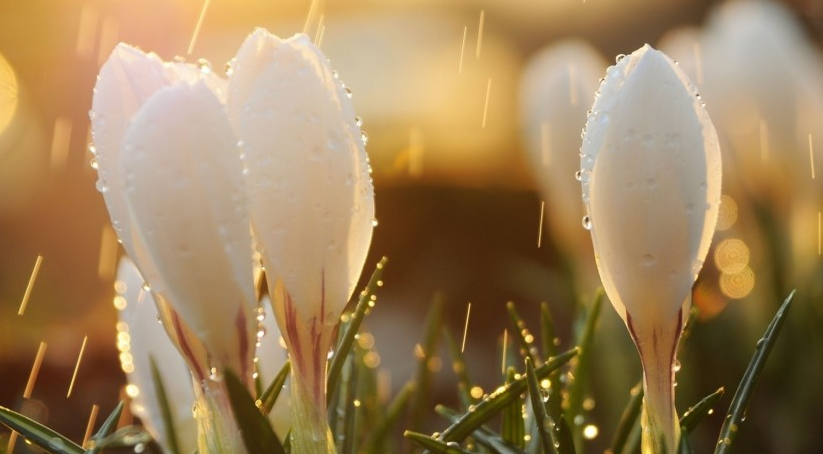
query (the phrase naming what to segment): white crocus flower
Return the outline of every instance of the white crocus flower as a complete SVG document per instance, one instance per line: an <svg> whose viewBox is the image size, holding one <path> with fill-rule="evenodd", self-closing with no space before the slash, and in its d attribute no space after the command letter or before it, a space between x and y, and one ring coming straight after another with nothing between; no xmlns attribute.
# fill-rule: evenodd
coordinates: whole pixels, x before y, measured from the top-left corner
<svg viewBox="0 0 823 454"><path fill-rule="evenodd" d="M93 101L92 122L100 180L98 187L103 193L114 224L125 247L152 288L165 328L186 360L196 380L197 412L201 435L200 450L205 453L228 449L236 453L244 450L219 376L224 368L232 369L250 388L256 324L254 313L257 304L252 279L251 242L237 141L227 117L223 97L225 83L206 69L184 64L163 64L157 57L120 44L101 70Z"/></svg>
<svg viewBox="0 0 823 454"><path fill-rule="evenodd" d="M679 438L679 426L674 405L674 368L677 346L691 301L691 289L708 251L718 212L721 178L721 157L716 132L693 87L686 77L668 57L646 45L608 69L586 126L581 161L583 196L600 276L610 300L626 324L639 350L644 370L645 405L643 439L644 453L675 452Z"/></svg>
<svg viewBox="0 0 823 454"><path fill-rule="evenodd" d="M340 314L352 294L364 264L373 228L374 200L366 153L349 95L330 67L327 58L302 34L283 41L262 29L248 37L239 51L229 83L228 102L230 115L244 144L244 159L252 228L261 248L276 317L287 342L292 363L291 390L293 415L292 448L295 453L327 453L335 450L326 421L326 359Z"/></svg>
<svg viewBox="0 0 823 454"><path fill-rule="evenodd" d="M130 410L140 418L144 426L160 444L166 453L189 453L197 448L197 427L190 413L194 400L191 382L191 375L185 362L167 336L162 325L157 322L157 312L152 295L142 289L144 280L131 260L125 257L120 260L115 287L118 298L122 298L117 305L120 309L118 315L119 321L118 342L123 354L128 354L123 362L132 398ZM164 420L157 386L152 377L150 358L156 366L163 385L173 427L167 427Z"/></svg>

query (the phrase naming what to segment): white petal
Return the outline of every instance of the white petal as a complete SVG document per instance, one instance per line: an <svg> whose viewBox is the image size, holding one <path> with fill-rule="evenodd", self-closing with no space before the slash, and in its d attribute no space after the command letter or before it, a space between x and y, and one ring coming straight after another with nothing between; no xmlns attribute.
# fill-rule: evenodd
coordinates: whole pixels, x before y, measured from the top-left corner
<svg viewBox="0 0 823 454"><path fill-rule="evenodd" d="M191 384L191 376L187 366L166 334L163 327L157 320L157 312L151 294L142 290L143 280L133 263L127 257L121 259L117 270L118 296L125 298L126 306L118 314L119 320L127 325L127 331L123 331L129 338L129 350L134 368L132 372L127 374L128 382L137 387L138 393L132 400L131 410L137 415L156 440L164 447L165 452L171 452L167 439L170 429L165 426L149 361L150 356L158 369L172 416L177 440L181 452L190 452L196 449L197 431L196 425L191 413L194 397Z"/></svg>
<svg viewBox="0 0 823 454"><path fill-rule="evenodd" d="M592 236L601 277L608 295L625 320L627 310L636 326L656 326L670 322L680 309L702 265L712 237L719 204L721 172L720 153L715 130L689 82L669 58L646 45L609 69L587 125L582 151L583 193L592 225Z"/></svg>
<svg viewBox="0 0 823 454"><path fill-rule="evenodd" d="M162 61L154 54L146 54L135 48L120 42L102 67L95 87L91 113L92 137L95 149L99 180L98 187L103 194L112 223L128 254L137 261L147 278L153 273L148 269L150 265L139 259L143 254L141 244L136 244L132 237L132 222L125 204L123 189L124 180L120 168L121 144L127 127L132 117L148 98L171 82Z"/></svg>
<svg viewBox="0 0 823 454"><path fill-rule="evenodd" d="M251 242L242 186L242 171L235 137L226 118L224 107L204 83L192 85L180 83L163 89L150 98L137 114L126 132L121 166L126 183L126 195L130 211L140 237L158 272L159 279L150 282L154 291L170 304L211 353L214 367L231 366L242 375L250 362L255 327L252 312L255 305L251 264Z"/></svg>
<svg viewBox="0 0 823 454"><path fill-rule="evenodd" d="M304 319L317 315L332 325L352 293L361 272L371 238L374 213L373 189L368 170L368 161L350 100L333 74L325 57L303 34L284 41L259 29L248 38L239 51L229 85L228 104L231 118L245 145L248 195L253 229L264 250L264 259L271 282L280 278Z"/></svg>

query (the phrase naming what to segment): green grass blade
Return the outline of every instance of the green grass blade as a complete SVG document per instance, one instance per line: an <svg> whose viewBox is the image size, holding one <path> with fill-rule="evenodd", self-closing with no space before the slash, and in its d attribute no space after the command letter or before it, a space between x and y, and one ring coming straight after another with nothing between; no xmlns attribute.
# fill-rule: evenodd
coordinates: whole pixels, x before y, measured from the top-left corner
<svg viewBox="0 0 823 454"><path fill-rule="evenodd" d="M448 329L444 324L443 329L443 335L447 345L452 361L452 368L458 380L458 390L459 396L466 409L475 403L475 399L471 397L470 392L471 386L471 382L466 366L465 357Z"/></svg>
<svg viewBox="0 0 823 454"><path fill-rule="evenodd" d="M288 378L290 371L290 362L287 360L281 369L260 397L260 410L264 415L268 415L275 404L284 386L285 382Z"/></svg>
<svg viewBox="0 0 823 454"><path fill-rule="evenodd" d="M149 360L151 376L156 390L156 395L158 402L163 423L166 428L167 438L165 441L172 454L181 454L179 447L174 420L163 381L160 372L152 355L149 355ZM117 419L114 422L116 425Z"/></svg>
<svg viewBox="0 0 823 454"><path fill-rule="evenodd" d="M162 454L162 449L147 431L143 427L135 426L126 426L111 433L106 436L94 439L93 446L93 448L86 451L87 453L130 448L134 450L133 448L140 445L144 447L144 453L155 453Z"/></svg>
<svg viewBox="0 0 823 454"><path fill-rule="evenodd" d="M509 443L520 448L524 448L524 443L525 431L523 413L522 411L523 405L522 399L518 393L512 400L503 410L502 415L502 427L501 434L503 439ZM514 368L510 367L507 372L506 385L508 388L515 379L516 375Z"/></svg>
<svg viewBox="0 0 823 454"><path fill-rule="evenodd" d="M357 349L350 354L349 367L349 371L345 386L346 392L343 421L342 420L343 437L334 437L338 440L342 439L340 450L340 454L354 454L354 449L355 427L357 408L354 401L357 400L357 391L359 379L359 368L357 365ZM362 365L362 360L358 362Z"/></svg>
<svg viewBox="0 0 823 454"><path fill-rule="evenodd" d="M547 303L543 302L541 305L540 319L541 327L542 352L545 358L556 356L558 352L558 346L559 340L557 337L553 319Z"/></svg>
<svg viewBox="0 0 823 454"><path fill-rule="evenodd" d="M724 388L722 387L713 393L707 396L686 411L680 419L680 425L684 434L691 432L710 412L720 399L724 393Z"/></svg>
<svg viewBox="0 0 823 454"><path fill-rule="evenodd" d="M510 301L505 305L511 322L514 327L513 333L518 342L520 349L520 353L531 360L533 364L542 365L542 359L538 350L535 346L534 337L529 331L526 324L522 319L516 309L514 303Z"/></svg>
<svg viewBox="0 0 823 454"><path fill-rule="evenodd" d="M547 412L543 395L539 386L533 363L528 357L525 361L526 367L526 374L527 382L532 409L535 416L537 431L539 436L543 454L557 454L557 451L553 434L552 421Z"/></svg>
<svg viewBox="0 0 823 454"><path fill-rule="evenodd" d="M41 424L23 415L1 406L0 407L0 421L11 429L17 432L23 437L51 454L83 454L84 450L79 446L64 436Z"/></svg>
<svg viewBox="0 0 823 454"><path fill-rule="evenodd" d="M507 442L491 431L483 427L481 427L472 432L471 437L480 445L489 449L493 452L499 454L525 454L525 451ZM451 422L456 422L461 414L454 410L441 405L435 410L442 416L443 416Z"/></svg>
<svg viewBox="0 0 823 454"><path fill-rule="evenodd" d="M438 454L470 454L469 452L464 450L457 442L444 442L421 433L411 431L407 431L403 433L405 437L417 443L431 452Z"/></svg>
<svg viewBox="0 0 823 454"><path fill-rule="evenodd" d="M101 449L97 443L104 438L112 434L115 430L120 417L125 406L125 402L121 401L110 414L101 426L99 430L89 439L93 442L88 450L86 450L86 454L96 454ZM150 356L150 363L153 367L153 363ZM179 454L176 450L173 454ZM160 389L158 387L158 394L160 393Z"/></svg>
<svg viewBox="0 0 823 454"><path fill-rule="evenodd" d="M444 299L439 293L434 296L425 324L425 331L423 343L416 347L417 364L416 379L416 390L410 403L410 421L409 426L412 430L416 430L420 427L424 417L429 408L428 398L432 380L429 365L430 361L436 354L442 332Z"/></svg>
<svg viewBox="0 0 823 454"><path fill-rule="evenodd" d="M328 370L327 385L328 392L327 394L328 404L337 387L340 373L362 322L367 312L374 304L374 298L376 289L381 281L384 268L388 260L387 257L383 257L378 263L365 289L361 292L360 297L353 313L347 329L342 336L334 349L334 353Z"/></svg>
<svg viewBox="0 0 823 454"><path fill-rule="evenodd" d="M406 383L389 406L384 418L379 421L377 426L369 432L368 437L364 444L366 453L372 454L376 454L385 452L384 447L388 433L403 413L407 407L411 397L415 391L415 382L411 381Z"/></svg>
<svg viewBox="0 0 823 454"><path fill-rule="evenodd" d="M557 454L575 454L576 450L572 432L568 424L564 418L560 418L556 424L555 429L557 433L556 439L557 441Z"/></svg>
<svg viewBox="0 0 823 454"><path fill-rule="evenodd" d="M630 398L623 411L609 449L613 454L622 454L634 428L637 426L637 422L641 412L643 397L643 390L642 383L639 383L630 390Z"/></svg>
<svg viewBox="0 0 823 454"><path fill-rule="evenodd" d="M767 328L763 336L757 343L755 352L734 395L727 415L721 429L715 454L727 454L732 452L732 446L750 400L760 373L777 338L797 290L793 290L785 300Z"/></svg>
<svg viewBox="0 0 823 454"><path fill-rule="evenodd" d="M573 428L575 417L581 414L585 391L588 385L588 374L590 367L591 350L593 345L594 332L598 321L604 295L602 288L597 291L597 292L588 312L585 324L577 343L579 350L579 354L572 365L572 373L574 380L569 390L569 401L568 410L566 414L567 421ZM575 428L574 432L576 437L580 431Z"/></svg>
<svg viewBox="0 0 823 454"><path fill-rule="evenodd" d="M541 303L541 334L543 354L546 358L557 356L559 340L556 336L555 326L547 303ZM550 374L548 378L550 385L547 391L549 399L547 403L547 407L548 413L553 421L558 421L562 416L562 397L561 393L563 385L560 380L560 370Z"/></svg>
<svg viewBox="0 0 823 454"><path fill-rule="evenodd" d="M255 404L253 398L239 379L234 375L232 371L227 369L224 373L225 377L225 383L231 405L238 427L242 427L241 435L248 454L285 454L284 449L274 432L266 417Z"/></svg>
<svg viewBox="0 0 823 454"><path fill-rule="evenodd" d="M441 434L440 439L444 441L462 441L476 429L496 415L521 394L525 392L527 387L525 376L521 377L505 386L499 388L475 406L474 411L467 412ZM579 351L575 348L552 358L534 371L540 380L546 377L552 372L561 367L577 355Z"/></svg>

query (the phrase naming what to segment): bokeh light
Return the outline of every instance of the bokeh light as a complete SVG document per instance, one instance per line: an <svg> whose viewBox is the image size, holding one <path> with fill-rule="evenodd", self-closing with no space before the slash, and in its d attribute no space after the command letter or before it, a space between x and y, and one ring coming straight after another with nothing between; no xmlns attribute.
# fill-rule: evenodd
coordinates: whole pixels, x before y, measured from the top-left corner
<svg viewBox="0 0 823 454"><path fill-rule="evenodd" d="M731 238L723 240L716 248L714 254L714 260L717 267L722 273L733 274L741 272L749 263L750 253L748 246L740 239Z"/></svg>
<svg viewBox="0 0 823 454"><path fill-rule="evenodd" d="M14 70L10 64L0 52L0 136L5 131L13 119L17 110L18 102L18 83Z"/></svg>
<svg viewBox="0 0 823 454"><path fill-rule="evenodd" d="M724 295L732 299L740 299L749 295L753 289L755 284L755 275L752 269L747 266L738 272L734 273L723 273L720 277L720 288Z"/></svg>

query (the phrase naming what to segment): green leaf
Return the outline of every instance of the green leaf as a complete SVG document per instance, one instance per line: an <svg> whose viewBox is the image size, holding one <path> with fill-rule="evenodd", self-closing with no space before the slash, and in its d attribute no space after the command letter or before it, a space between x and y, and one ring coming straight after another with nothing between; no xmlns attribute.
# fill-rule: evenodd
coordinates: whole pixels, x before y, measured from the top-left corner
<svg viewBox="0 0 823 454"><path fill-rule="evenodd" d="M274 432L267 419L255 404L253 399L244 385L231 370L225 369L224 378L231 406L238 426L242 428L241 433L248 454L284 454L284 449Z"/></svg>
<svg viewBox="0 0 823 454"><path fill-rule="evenodd" d="M355 403L357 399L357 387L359 379L358 374L359 369L357 366L357 349L355 349L350 356L349 367L349 373L347 374L345 386L346 392L345 404L343 420L343 436L336 435L335 439L338 440L342 439L340 450L340 454L350 454L354 453L355 422L357 410Z"/></svg>
<svg viewBox="0 0 823 454"><path fill-rule="evenodd" d="M541 320L541 330L542 348L544 357L549 357L556 356L558 352L558 346L556 342L557 337L553 319L549 310L548 304L544 302L541 305L540 322Z"/></svg>
<svg viewBox="0 0 823 454"><path fill-rule="evenodd" d="M637 422L641 412L643 399L643 388L642 382L635 385L630 392L630 398L624 409L619 422L613 439L610 446L610 452L617 454L623 453L633 429L637 426Z"/></svg>
<svg viewBox="0 0 823 454"><path fill-rule="evenodd" d="M125 404L122 400L115 408L100 427L100 429L89 439L93 442L88 450L85 450L86 454L94 454L100 451L99 441L110 435L114 432L125 405ZM150 356L150 365L154 365ZM161 392L158 388L158 394ZM174 454L178 454L176 450Z"/></svg>
<svg viewBox="0 0 823 454"><path fill-rule="evenodd" d="M362 322L367 312L374 304L374 297L377 286L382 285L381 280L384 268L388 260L386 256L381 258L365 289L361 292L359 300L352 315L347 329L336 346L328 371L327 384L327 403L329 403L334 392L337 388L340 373Z"/></svg>
<svg viewBox="0 0 823 454"><path fill-rule="evenodd" d="M560 418L557 422L555 428L557 432L557 454L575 454L576 451L573 436L568 424L564 418Z"/></svg>
<svg viewBox="0 0 823 454"><path fill-rule="evenodd" d="M526 367L526 375L532 409L535 416L537 430L540 440L543 454L556 454L557 452L553 432L552 421L548 415L536 374L532 361L527 357L525 361Z"/></svg>
<svg viewBox="0 0 823 454"><path fill-rule="evenodd" d="M143 427L137 426L126 426L111 433L104 437L99 438L94 441L93 445L96 452L112 449L132 448L139 445L143 445L144 452L162 454L162 450L157 443L147 431ZM86 453L93 452L90 448Z"/></svg>
<svg viewBox="0 0 823 454"><path fill-rule="evenodd" d="M601 287L597 292L588 312L584 328L578 340L579 354L576 359L572 364L572 369L571 373L575 378L569 390L569 398L568 409L566 415L568 424L574 424L574 418L582 412L582 405L584 398L584 393L588 385L588 372L590 368L590 360L595 328L598 320L604 296L604 293ZM581 431L575 430L575 436Z"/></svg>
<svg viewBox="0 0 823 454"><path fill-rule="evenodd" d="M534 344L534 337L529 331L526 324L522 319L516 310L514 303L510 301L506 305L507 311L511 322L514 327L514 335L518 342L520 349L520 353L531 360L533 364L539 365L543 364L538 351Z"/></svg>
<svg viewBox="0 0 823 454"><path fill-rule="evenodd" d="M149 361L152 380L157 392L156 394L160 410L163 423L166 428L167 438L165 441L172 454L182 454L180 451L176 431L176 427L162 378L156 363L152 355L149 355Z"/></svg>
<svg viewBox="0 0 823 454"><path fill-rule="evenodd" d="M755 352L734 395L727 415L722 426L715 452L717 454L729 454L732 450L732 446L744 417L746 409L751 398L759 375L777 338L790 306L797 291L793 290L785 300L766 330L762 338L757 342Z"/></svg>
<svg viewBox="0 0 823 454"><path fill-rule="evenodd" d="M471 397L470 391L471 387L471 381L466 366L465 358L462 351L458 347L457 343L446 326L444 324L443 329L443 333L449 353L452 359L452 368L458 379L458 391L461 401L466 409L475 403L475 399Z"/></svg>
<svg viewBox="0 0 823 454"><path fill-rule="evenodd" d="M48 452L52 454L83 454L84 450L79 446L64 436L41 424L21 414L0 406L0 421L11 429L17 432L26 439Z"/></svg>
<svg viewBox="0 0 823 454"><path fill-rule="evenodd" d="M390 430L399 418L407 406L413 393L415 392L416 383L412 381L408 381L403 387L389 406L383 419L380 420L375 428L369 432L368 437L364 444L366 453L376 454L385 452L384 447L386 437Z"/></svg>
<svg viewBox="0 0 823 454"><path fill-rule="evenodd" d="M477 404L473 410L464 414L454 423L441 434L440 439L444 441L462 441L476 429L503 410L506 406L515 400L518 396L526 391L527 387L525 376L521 377L505 386L499 388ZM565 364L578 354L578 349L574 348L551 359L535 371L538 378L542 379Z"/></svg>
<svg viewBox="0 0 823 454"><path fill-rule="evenodd" d="M524 443L525 431L523 415L522 413L523 403L520 395L515 395L511 403L506 406L502 413L502 426L501 435L504 440L520 448L524 448ZM506 385L507 387L515 380L516 374L515 369L510 367L507 372Z"/></svg>
<svg viewBox="0 0 823 454"><path fill-rule="evenodd" d="M499 454L525 454L525 451L507 442L491 431L483 427L480 427L471 433L471 437L481 445L489 449L493 452ZM451 422L455 422L460 418L460 413L441 405L435 409L438 413L446 418Z"/></svg>
<svg viewBox="0 0 823 454"><path fill-rule="evenodd" d="M429 366L430 360L436 353L442 331L444 298L442 294L438 293L434 295L425 324L425 331L423 343L415 347L417 359L416 390L410 403L410 409L411 413L409 427L416 429L420 426L425 414L429 409L428 401L430 385L432 380Z"/></svg>
<svg viewBox="0 0 823 454"><path fill-rule="evenodd" d="M260 410L264 415L268 415L275 404L278 397L281 392L290 372L290 362L287 360L283 365L281 369L260 397Z"/></svg>
<svg viewBox="0 0 823 454"><path fill-rule="evenodd" d="M724 388L722 387L713 393L707 396L686 411L680 419L680 425L684 434L691 432L697 425L701 421L707 416L722 396L724 393Z"/></svg>
<svg viewBox="0 0 823 454"><path fill-rule="evenodd" d="M558 352L558 344L553 320L547 304L542 302L540 319L541 321L541 333L543 353L545 358L556 356ZM550 385L548 389L549 399L547 405L548 413L554 422L558 420L562 417L562 397L561 393L563 385L560 379L561 371L557 370L548 376Z"/></svg>
<svg viewBox="0 0 823 454"><path fill-rule="evenodd" d="M441 454L470 454L469 452L462 449L458 443L454 442L444 442L421 433L410 431L404 432L404 436L408 438L434 453Z"/></svg>

